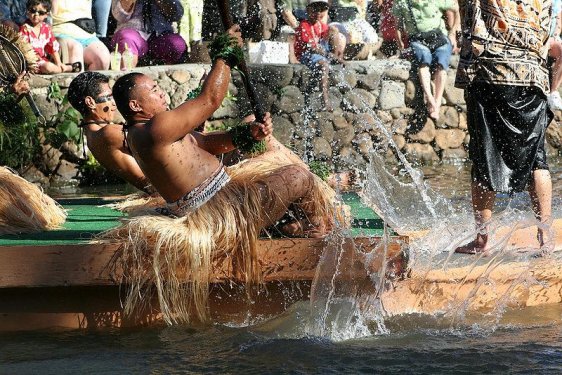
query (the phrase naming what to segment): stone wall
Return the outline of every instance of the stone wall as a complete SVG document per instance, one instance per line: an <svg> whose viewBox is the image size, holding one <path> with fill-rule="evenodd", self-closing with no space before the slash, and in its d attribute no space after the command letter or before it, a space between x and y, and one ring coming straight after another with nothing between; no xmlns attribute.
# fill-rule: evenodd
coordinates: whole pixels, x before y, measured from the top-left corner
<svg viewBox="0 0 562 375"><path fill-rule="evenodd" d="M338 170L365 165L367 152L374 147L384 147L389 134L400 150L411 160L425 162L464 160L467 156L466 147L469 140L467 128L463 90L453 87L455 68L449 70L440 119L435 122L427 117L419 84L408 62L400 60L373 60L361 62L349 62L345 68L334 65L330 73L330 96L333 112L322 111L318 84L312 79L310 71L302 65L263 65L250 67L257 91L266 108L273 116L276 137L300 154L333 162ZM138 70L154 78L168 95L172 108L184 101L188 92L198 86L200 79L209 66L191 64L187 65L145 67ZM230 94L208 122L208 126L247 114L249 109L245 98L239 73L235 72L229 90ZM32 81L32 93L45 116L50 117L56 113L56 106L48 101L46 94L51 81L57 82L64 93L75 74L62 74L54 76L35 76ZM558 155L562 149L562 130L554 120L548 131L548 151L550 155ZM106 72L114 81L122 72ZM562 114L556 113L556 120L560 120Z"/></svg>

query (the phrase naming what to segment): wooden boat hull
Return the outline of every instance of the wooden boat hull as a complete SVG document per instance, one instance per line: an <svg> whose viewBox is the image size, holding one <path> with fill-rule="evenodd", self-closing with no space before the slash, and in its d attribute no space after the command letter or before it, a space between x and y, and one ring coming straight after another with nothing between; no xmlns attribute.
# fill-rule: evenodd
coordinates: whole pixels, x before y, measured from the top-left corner
<svg viewBox="0 0 562 375"><path fill-rule="evenodd" d="M506 308L519 308L562 303L562 218L553 221L553 252L546 255L540 253L536 235L538 227L532 226L516 230L506 227L496 230L489 242L497 245L495 251L485 255L442 254L434 259L430 267L416 267L412 265L407 279L394 284L393 288L383 293L381 299L389 316L411 313L460 315L473 312L483 314Z"/></svg>
<svg viewBox="0 0 562 375"><path fill-rule="evenodd" d="M425 270L407 266L408 237L392 236L386 247L380 237L361 237L345 240L344 247L351 256L344 256L341 266L346 271L338 275L338 282L369 283L372 273L384 270L391 285L379 295L388 317L410 313L435 314L455 314L467 311L490 312L499 307L520 307L562 303L562 268L558 252L544 258L534 258L526 254L516 254L519 248L536 247L536 228L528 228L513 232L505 242L508 248L500 255L480 258L466 255L452 255L446 267L435 267ZM57 328L83 328L122 327L157 324L162 324L157 307L157 301L152 301L153 309L142 310L132 317L124 317L121 310L121 296L126 285L119 285L120 273L112 266L118 255L119 243L88 243L75 245L17 246L0 246L0 331L29 330ZM276 240L260 240L259 257L264 276L264 284L249 292L226 262L214 268L209 306L212 319L217 322L250 323L249 319L261 319L279 314L295 302L309 299L311 285L327 243L319 239L280 239ZM555 250L562 249L562 219L554 222L555 234ZM508 232L499 231L497 235L502 236ZM443 264L440 259L435 259L436 264Z"/></svg>
<svg viewBox="0 0 562 375"><path fill-rule="evenodd" d="M152 301L153 308L138 312L134 317L122 317L120 296L127 285L119 285L120 273L112 265L119 254L119 244L99 244L52 246L22 246L0 247L0 331L29 330L56 328L90 328L135 326L161 323L156 300ZM242 323L250 317L266 317L279 314L295 302L309 298L310 287L326 242L320 239L281 239L277 240L260 240L259 255L265 282L249 292L227 262L215 268L212 277L210 309L212 319L219 322ZM344 241L344 247L352 247L359 254L373 254L369 258L369 270L379 270L384 264L397 275L405 269L405 251L407 239L393 236L386 247L379 237L359 237ZM367 273L349 276L365 278ZM358 260L346 259L347 263Z"/></svg>

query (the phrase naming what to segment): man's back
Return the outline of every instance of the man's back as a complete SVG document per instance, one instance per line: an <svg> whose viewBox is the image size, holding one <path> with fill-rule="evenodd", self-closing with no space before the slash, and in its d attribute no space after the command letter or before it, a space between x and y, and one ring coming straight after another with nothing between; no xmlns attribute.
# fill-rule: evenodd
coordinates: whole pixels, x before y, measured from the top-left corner
<svg viewBox="0 0 562 375"><path fill-rule="evenodd" d="M131 154L125 142L125 138L123 132L123 128L121 124L108 124L102 125L93 123L84 126L85 134L88 141L88 147L97 161L109 170L132 184L139 189L144 190L150 183Z"/></svg>

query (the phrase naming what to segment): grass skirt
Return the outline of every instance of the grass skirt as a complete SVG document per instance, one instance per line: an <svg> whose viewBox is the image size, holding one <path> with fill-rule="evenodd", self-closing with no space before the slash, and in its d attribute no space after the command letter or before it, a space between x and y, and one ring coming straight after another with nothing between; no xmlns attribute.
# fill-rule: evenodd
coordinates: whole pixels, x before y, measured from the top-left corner
<svg viewBox="0 0 562 375"><path fill-rule="evenodd" d="M0 235L36 232L59 228L64 222L66 218L66 213L62 207L51 198L42 192L40 188L21 177L15 174L7 168L0 167Z"/></svg>
<svg viewBox="0 0 562 375"><path fill-rule="evenodd" d="M267 203L279 199L275 192L268 188L263 179L279 170L280 166L267 162L248 161L226 169L232 180L207 202L195 211L179 218L173 218L155 214L132 217L123 226L106 233L104 237L124 241L118 263L114 265L123 271L123 283L129 286L124 302L124 311L129 317L146 310L153 296L157 295L164 320L169 324L189 322L192 315L204 322L209 319L208 299L210 282L213 268L225 261L230 262L235 275L248 284L260 283L262 276L257 257L257 243L259 234L268 218ZM314 185L310 201L301 204L312 204L318 216L333 218L336 213L335 192L319 178L314 175Z"/></svg>

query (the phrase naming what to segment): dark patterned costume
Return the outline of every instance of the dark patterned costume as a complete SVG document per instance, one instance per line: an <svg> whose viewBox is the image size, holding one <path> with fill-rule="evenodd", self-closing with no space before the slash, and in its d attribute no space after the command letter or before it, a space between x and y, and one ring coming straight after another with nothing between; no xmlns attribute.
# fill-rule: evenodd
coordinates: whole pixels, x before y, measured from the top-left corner
<svg viewBox="0 0 562 375"><path fill-rule="evenodd" d="M548 169L544 147L545 131L552 118L552 114L548 109L546 100L549 84L549 78L546 62L551 15L551 0L459 0L463 34L460 59L455 86L465 89L470 139L470 157L473 162L473 180L482 183L493 191L512 193L523 190L529 181L533 170Z"/></svg>

